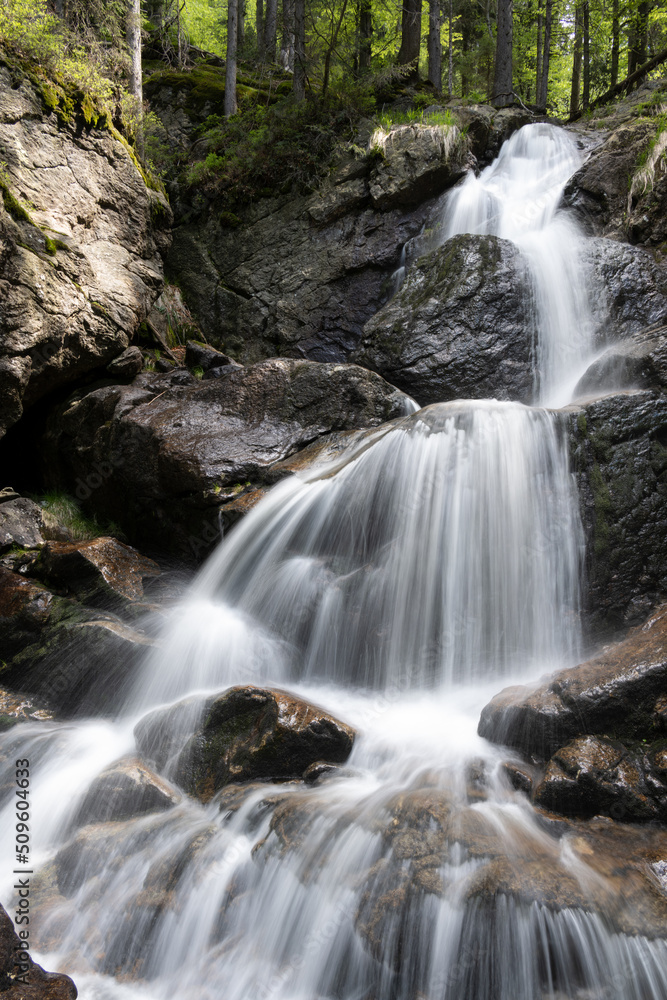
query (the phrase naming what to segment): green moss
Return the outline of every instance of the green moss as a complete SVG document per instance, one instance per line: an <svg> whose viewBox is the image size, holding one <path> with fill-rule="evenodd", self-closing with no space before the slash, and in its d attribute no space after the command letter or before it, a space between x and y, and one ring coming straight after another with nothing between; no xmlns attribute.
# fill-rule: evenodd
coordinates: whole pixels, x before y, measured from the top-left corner
<svg viewBox="0 0 667 1000"><path fill-rule="evenodd" d="M595 517L595 537L594 548L596 556L602 555L608 550L610 530L609 523L609 517L612 507L612 502L608 487L602 475L599 465L595 462L590 475L590 483L593 494Z"/></svg>
<svg viewBox="0 0 667 1000"><path fill-rule="evenodd" d="M587 419L585 413L582 412L578 415L577 420L577 425L579 432L582 436L585 436L587 432Z"/></svg>
<svg viewBox="0 0 667 1000"><path fill-rule="evenodd" d="M52 256L56 256L57 250L58 249L56 241L52 240L49 236L45 235L45 248L47 253Z"/></svg>
<svg viewBox="0 0 667 1000"><path fill-rule="evenodd" d="M18 222L27 222L34 226L33 219L11 191L7 176L4 171L0 171L0 188L2 195L5 208L9 215Z"/></svg>

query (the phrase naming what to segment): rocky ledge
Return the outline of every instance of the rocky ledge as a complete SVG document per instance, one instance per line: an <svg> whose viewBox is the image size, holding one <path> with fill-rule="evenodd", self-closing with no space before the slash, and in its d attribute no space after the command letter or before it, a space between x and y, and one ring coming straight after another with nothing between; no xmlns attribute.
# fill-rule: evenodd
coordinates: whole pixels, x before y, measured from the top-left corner
<svg viewBox="0 0 667 1000"><path fill-rule="evenodd" d="M359 367L274 358L249 367L227 364L209 367L201 381L185 369L166 375L142 374L129 385L108 385L76 393L50 417L45 444L47 483L74 492L88 508L119 523L130 538L190 560L200 560L220 538L220 527L229 525L258 500L266 488L297 469L335 453L348 443L352 432L377 425L411 411L412 401L378 376Z"/></svg>
<svg viewBox="0 0 667 1000"><path fill-rule="evenodd" d="M516 687L503 690L483 709L478 732L494 742L518 749L534 763L547 764L531 784L534 801L548 809L570 815L587 816L602 814L634 821L667 819L667 606L662 606L641 626L633 630L624 641L606 648L596 657L576 667L555 674L536 687Z"/></svg>
<svg viewBox="0 0 667 1000"><path fill-rule="evenodd" d="M0 262L0 290L3 306L0 322L0 435L21 417L23 410L47 394L106 364L124 351L163 286L163 268L160 252L168 247L171 212L163 193L148 188L133 157L116 133L86 121L83 109L72 110L68 120L59 109L45 107L46 96L26 77L17 80L14 71L0 61L0 142L4 169L0 181L0 234L3 250Z"/></svg>

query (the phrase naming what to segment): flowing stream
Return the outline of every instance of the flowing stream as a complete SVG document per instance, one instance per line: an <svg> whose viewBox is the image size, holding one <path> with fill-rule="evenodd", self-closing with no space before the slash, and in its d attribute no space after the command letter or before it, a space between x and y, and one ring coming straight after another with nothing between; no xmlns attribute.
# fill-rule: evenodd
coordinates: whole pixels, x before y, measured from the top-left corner
<svg viewBox="0 0 667 1000"><path fill-rule="evenodd" d="M4 758L30 757L33 775L33 861L45 864L40 940L50 963L72 973L83 998L301 1000L663 1000L667 995L667 947L661 938L624 932L622 891L592 867L570 829L541 817L506 778L511 755L476 736L480 708L502 687L576 662L582 653L579 620L583 536L561 412L493 401L438 403L368 433L333 465L280 484L217 549L164 630L160 645L149 654L116 720L18 726L3 737ZM134 748L132 728L148 710L198 692L214 692L245 682L288 687L358 728L353 754L341 774L310 787L298 782L229 787L204 806L187 797L166 812L82 829L78 834L73 819L87 788L100 770ZM542 125L522 128L480 178L466 179L449 200L448 232L494 232L523 248L534 278L538 332L537 377L544 405L564 405L590 349L587 295L575 265L581 239L557 206L565 183L580 161L575 145L564 132ZM63 896L48 902L49 865L55 856ZM12 805L3 817L3 829L13 833ZM184 743L197 719L191 717L179 737ZM11 881L0 887L9 901Z"/></svg>

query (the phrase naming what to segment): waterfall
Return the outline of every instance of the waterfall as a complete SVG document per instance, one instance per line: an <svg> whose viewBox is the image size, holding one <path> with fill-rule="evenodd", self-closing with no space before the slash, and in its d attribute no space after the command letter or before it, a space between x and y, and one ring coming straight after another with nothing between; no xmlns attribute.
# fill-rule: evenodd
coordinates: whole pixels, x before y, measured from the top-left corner
<svg viewBox="0 0 667 1000"><path fill-rule="evenodd" d="M579 616L583 537L561 413L493 400L436 404L368 432L332 464L279 484L215 551L148 656L115 722L23 724L3 735L1 771L29 755L34 777L33 857L43 867L40 941L51 962L74 975L83 1000L202 1000L643 1000L663 1000L667 993L667 944L642 924L628 934L623 882L608 876L603 851L583 824L576 831L538 813L507 779L507 766L518 759L477 736L479 710L500 686L576 662L581 651ZM250 682L288 687L356 726L359 734L347 766L336 778L308 787L301 782L228 786L205 806L186 796L168 811L77 829L74 817L97 771L133 749L132 727L148 710L193 694ZM554 128L530 125L506 143L496 163L458 188L450 201L449 232L494 232L523 246L535 276L541 396L561 399L588 349L584 289L575 272L568 228L555 211L564 183L579 161L571 140ZM546 330L546 315L558 281L567 281L573 296ZM6 839L13 830L12 802L2 815ZM48 896L56 877L61 893Z"/></svg>
<svg viewBox="0 0 667 1000"><path fill-rule="evenodd" d="M532 279L536 341L536 397L545 406L562 406L569 402L575 386L593 356L593 321L590 304L593 291L588 285L582 269L583 237L574 221L558 209L566 183L581 164L581 156L572 137L550 125L536 124L526 126L514 134L503 146L497 159L478 176L469 172L463 184L452 191L447 204L443 229L445 239L463 233L488 234L512 241L523 253Z"/></svg>

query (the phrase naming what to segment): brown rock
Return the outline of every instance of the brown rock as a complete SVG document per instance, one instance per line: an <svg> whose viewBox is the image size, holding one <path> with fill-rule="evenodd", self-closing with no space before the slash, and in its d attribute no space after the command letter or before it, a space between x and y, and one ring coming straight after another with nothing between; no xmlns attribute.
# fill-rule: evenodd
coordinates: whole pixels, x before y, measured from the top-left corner
<svg viewBox="0 0 667 1000"><path fill-rule="evenodd" d="M89 788L77 811L74 824L79 826L94 823L123 820L153 812L163 811L177 804L181 797L166 781L155 774L137 757L127 757L110 766L98 776Z"/></svg>
<svg viewBox="0 0 667 1000"><path fill-rule="evenodd" d="M200 704L200 722L193 735L180 752L173 733L188 731L187 727L179 724L179 715L191 720L197 708L194 699L149 714L136 726L135 735L139 751L162 768L179 753L173 765L174 780L205 803L220 789L231 782L246 781L260 778L281 780L300 777L308 766L317 761L337 764L345 762L351 751L355 735L353 730L324 711L282 691L245 686L231 689Z"/></svg>
<svg viewBox="0 0 667 1000"><path fill-rule="evenodd" d="M647 739L655 728L655 704L667 685L667 606L662 606L641 626L631 631L626 639L607 648L598 656L576 667L559 672L537 687L513 687L500 692L482 711L478 732L492 741L511 746L545 761L574 737L590 734L613 735L621 739Z"/></svg>
<svg viewBox="0 0 667 1000"><path fill-rule="evenodd" d="M32 960L29 954L22 950L23 943L17 935L14 925L4 908L0 905L0 991L5 1000L76 1000L78 993L73 981L66 975L46 972Z"/></svg>
<svg viewBox="0 0 667 1000"><path fill-rule="evenodd" d="M81 600L96 602L101 600L121 602L140 601L143 597L143 579L159 577L161 570L154 561L143 556L134 549L111 537L101 537L88 541L67 543L63 542L50 542L45 545L42 554L41 565L46 578L62 586Z"/></svg>

